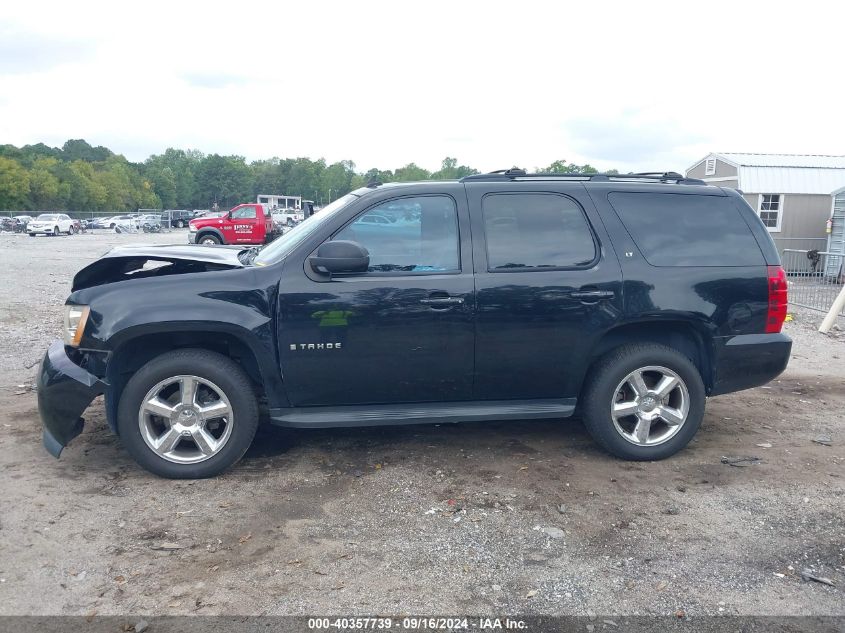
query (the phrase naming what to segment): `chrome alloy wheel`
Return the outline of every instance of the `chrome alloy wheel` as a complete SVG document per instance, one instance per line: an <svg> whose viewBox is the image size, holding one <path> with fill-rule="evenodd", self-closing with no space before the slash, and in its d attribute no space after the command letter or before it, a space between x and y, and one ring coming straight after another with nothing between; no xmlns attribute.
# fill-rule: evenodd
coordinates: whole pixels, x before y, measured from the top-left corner
<svg viewBox="0 0 845 633"><path fill-rule="evenodd" d="M676 372L661 366L646 366L633 371L620 382L615 391L611 411L614 427L621 436L630 443L642 446L654 446L666 442L678 433L686 421L689 411L690 396L686 385Z"/></svg>
<svg viewBox="0 0 845 633"><path fill-rule="evenodd" d="M148 447L160 457L168 461L183 464L191 464L204 461L219 453L230 438L234 421L231 404L223 391L213 383L203 378L191 375L178 375L161 381L149 390L142 401L138 418L141 435Z"/></svg>

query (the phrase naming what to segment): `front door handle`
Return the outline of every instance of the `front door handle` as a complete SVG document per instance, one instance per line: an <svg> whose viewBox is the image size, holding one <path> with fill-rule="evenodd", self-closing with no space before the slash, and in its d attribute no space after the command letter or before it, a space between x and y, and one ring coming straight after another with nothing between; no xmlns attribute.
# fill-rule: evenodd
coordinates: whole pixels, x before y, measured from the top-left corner
<svg viewBox="0 0 845 633"><path fill-rule="evenodd" d="M585 290L573 291L568 295L574 299L586 302L597 302L601 300L612 299L615 295L614 291L600 290L597 289L593 290Z"/></svg>
<svg viewBox="0 0 845 633"><path fill-rule="evenodd" d="M420 303L427 305L435 309L447 308L454 305L462 304L465 300L461 297L446 296L442 297L438 296L439 297L431 297L420 300Z"/></svg>

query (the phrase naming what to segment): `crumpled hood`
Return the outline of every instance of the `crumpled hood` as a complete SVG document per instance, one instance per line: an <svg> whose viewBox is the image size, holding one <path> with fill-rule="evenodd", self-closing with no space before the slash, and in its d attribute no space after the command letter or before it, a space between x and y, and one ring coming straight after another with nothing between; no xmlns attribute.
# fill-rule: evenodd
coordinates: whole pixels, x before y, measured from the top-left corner
<svg viewBox="0 0 845 633"><path fill-rule="evenodd" d="M99 259L79 271L74 277L72 289L74 291L94 286L137 278L209 271L244 267L237 255L245 249L238 246L170 245L127 245L117 247L106 253Z"/></svg>

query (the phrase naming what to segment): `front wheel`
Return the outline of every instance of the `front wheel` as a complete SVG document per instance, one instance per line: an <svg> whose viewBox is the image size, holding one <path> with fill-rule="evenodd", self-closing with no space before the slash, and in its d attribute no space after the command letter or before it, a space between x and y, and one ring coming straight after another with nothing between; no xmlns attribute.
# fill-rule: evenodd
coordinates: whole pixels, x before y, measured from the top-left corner
<svg viewBox="0 0 845 633"><path fill-rule="evenodd" d="M664 459L676 453L687 445L700 427L705 407L705 390L699 371L689 359L675 349L662 345L649 343L624 345L610 352L598 361L590 372L582 395L584 424L594 440L611 453L620 458L639 461Z"/></svg>
<svg viewBox="0 0 845 633"><path fill-rule="evenodd" d="M59 233L59 228L57 225L55 228L54 226L53 233L52 231L53 236L58 236L60 232Z"/></svg>
<svg viewBox="0 0 845 633"><path fill-rule="evenodd" d="M207 235L200 236L199 243L205 245L217 245L221 244L221 240L211 233Z"/></svg>
<svg viewBox="0 0 845 633"><path fill-rule="evenodd" d="M193 479L215 476L239 461L252 442L258 423L258 405L252 384L242 368L228 357L203 349L183 349L166 353L153 359L134 374L127 384L120 399L118 414L118 432L126 448L141 466L162 477Z"/></svg>

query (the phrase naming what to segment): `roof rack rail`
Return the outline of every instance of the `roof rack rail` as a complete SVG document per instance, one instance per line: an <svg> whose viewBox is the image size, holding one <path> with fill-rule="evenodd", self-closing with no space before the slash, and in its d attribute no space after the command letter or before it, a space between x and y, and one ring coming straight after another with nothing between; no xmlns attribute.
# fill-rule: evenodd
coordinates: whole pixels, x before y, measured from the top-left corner
<svg viewBox="0 0 845 633"><path fill-rule="evenodd" d="M670 183L689 185L707 185L705 181L693 178L688 178L676 172L643 172L626 174L606 173L526 173L523 169L512 168L505 170L499 170L483 174L477 174L464 177L459 182L486 181L545 180L607 181L634 181L638 180L651 182Z"/></svg>

